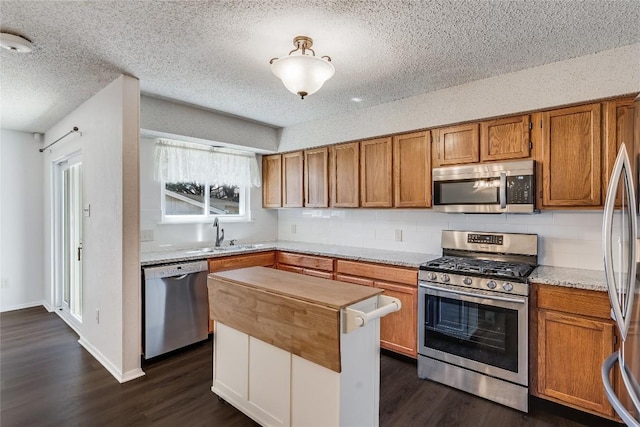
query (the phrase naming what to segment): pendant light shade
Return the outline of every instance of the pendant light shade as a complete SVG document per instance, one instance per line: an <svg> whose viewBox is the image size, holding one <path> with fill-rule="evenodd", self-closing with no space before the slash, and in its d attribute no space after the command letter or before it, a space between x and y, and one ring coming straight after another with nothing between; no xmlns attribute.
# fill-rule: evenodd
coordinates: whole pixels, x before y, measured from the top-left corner
<svg viewBox="0 0 640 427"><path fill-rule="evenodd" d="M304 99L304 97L312 94L318 91L326 81L334 75L335 69L328 56L316 57L314 52L311 48L313 43L312 39L304 36L299 36L294 39L294 45L297 48L290 52L288 56L281 58L275 58L271 60L271 67L272 71L283 83L288 90Z"/></svg>

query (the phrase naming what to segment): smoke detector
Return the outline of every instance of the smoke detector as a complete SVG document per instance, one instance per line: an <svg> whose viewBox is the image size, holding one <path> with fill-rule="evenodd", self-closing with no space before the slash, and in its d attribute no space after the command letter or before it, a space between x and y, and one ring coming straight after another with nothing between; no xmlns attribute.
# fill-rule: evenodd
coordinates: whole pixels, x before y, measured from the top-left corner
<svg viewBox="0 0 640 427"><path fill-rule="evenodd" d="M34 47L32 43L28 40L18 35L7 33L2 32L0 35L0 45L1 47L10 51L21 53L28 53L32 51Z"/></svg>

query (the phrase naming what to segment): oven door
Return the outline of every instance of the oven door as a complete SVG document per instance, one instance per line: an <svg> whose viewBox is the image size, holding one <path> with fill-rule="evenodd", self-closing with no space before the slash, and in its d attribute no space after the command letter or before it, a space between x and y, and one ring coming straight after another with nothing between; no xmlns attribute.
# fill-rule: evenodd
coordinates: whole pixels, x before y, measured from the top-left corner
<svg viewBox="0 0 640 427"><path fill-rule="evenodd" d="M471 292L450 286L435 285L424 282L419 282L418 353L425 356L518 384L528 386L528 297L495 295L483 291Z"/></svg>

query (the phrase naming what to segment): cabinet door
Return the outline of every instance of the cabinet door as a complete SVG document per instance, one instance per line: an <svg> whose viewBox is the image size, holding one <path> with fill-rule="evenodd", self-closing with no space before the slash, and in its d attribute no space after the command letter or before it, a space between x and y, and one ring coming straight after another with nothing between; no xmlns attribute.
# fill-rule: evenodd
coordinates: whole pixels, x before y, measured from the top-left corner
<svg viewBox="0 0 640 427"><path fill-rule="evenodd" d="M471 124L461 125L437 129L435 131L438 143L434 144L435 150L433 162L435 166L451 165L479 162L479 126L476 122Z"/></svg>
<svg viewBox="0 0 640 427"><path fill-rule="evenodd" d="M607 190L610 177L617 154L623 142L624 142L631 159L632 175L636 179L636 163L634 141L634 133L640 124L635 122L636 107L633 99L609 101L605 105L604 133L605 137L605 150L603 182L603 193ZM620 206L620 197L621 191L618 191L616 202L616 206Z"/></svg>
<svg viewBox="0 0 640 427"><path fill-rule="evenodd" d="M530 133L531 123L529 115L526 115L481 122L480 145L480 162L514 159L521 159L530 157Z"/></svg>
<svg viewBox="0 0 640 427"><path fill-rule="evenodd" d="M249 373L248 402L253 409L257 410L264 425L277 426L290 426L291 396L291 353L250 336L249 341L249 363L247 368Z"/></svg>
<svg viewBox="0 0 640 427"><path fill-rule="evenodd" d="M262 173L263 177L262 181L263 203L263 208L277 208L282 206L281 189L282 191L282 177L281 160L282 158L280 154L276 155L263 156L262 161L263 168Z"/></svg>
<svg viewBox="0 0 640 427"><path fill-rule="evenodd" d="M282 154L283 172L283 207L303 207L303 151L288 153Z"/></svg>
<svg viewBox="0 0 640 427"><path fill-rule="evenodd" d="M359 207L359 142L354 143L341 144L331 147L330 175L331 189L331 207Z"/></svg>
<svg viewBox="0 0 640 427"><path fill-rule="evenodd" d="M304 174L305 196L305 206L310 207L328 207L328 147L324 147L316 149L304 151Z"/></svg>
<svg viewBox="0 0 640 427"><path fill-rule="evenodd" d="M389 137L363 141L360 144L360 167L361 203L362 207L392 207L392 139Z"/></svg>
<svg viewBox="0 0 640 427"><path fill-rule="evenodd" d="M384 282L375 281L374 286L384 290L385 295L397 298L401 301L402 307L400 311L387 315L380 320L380 347L387 349L415 358L417 357L417 287L406 286Z"/></svg>
<svg viewBox="0 0 640 427"><path fill-rule="evenodd" d="M606 397L600 376L601 363L614 351L614 328L611 322L545 310L539 310L538 315L538 393L577 408L608 416L613 416L613 410Z"/></svg>
<svg viewBox="0 0 640 427"><path fill-rule="evenodd" d="M394 199L394 207L431 207L431 135L429 131L395 136L393 140Z"/></svg>
<svg viewBox="0 0 640 427"><path fill-rule="evenodd" d="M580 106L544 112L542 114L543 186L542 202L545 207L602 206L601 146L600 103Z"/></svg>
<svg viewBox="0 0 640 427"><path fill-rule="evenodd" d="M213 338L214 339L213 374L213 386L219 390L223 390L225 394L237 400L243 401L249 399L249 374L248 370L249 364L249 336L245 334L216 321L216 333Z"/></svg>

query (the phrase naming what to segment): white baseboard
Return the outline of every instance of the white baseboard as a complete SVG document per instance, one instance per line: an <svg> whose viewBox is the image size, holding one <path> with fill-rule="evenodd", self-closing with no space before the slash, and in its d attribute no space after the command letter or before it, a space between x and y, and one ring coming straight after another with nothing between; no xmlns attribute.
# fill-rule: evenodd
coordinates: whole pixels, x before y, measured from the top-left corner
<svg viewBox="0 0 640 427"><path fill-rule="evenodd" d="M1 312L6 312L29 308L40 306L42 306L50 312L52 311L45 303L44 301L36 301L34 302L24 303L10 306L6 307L3 307L0 311Z"/></svg>
<svg viewBox="0 0 640 427"><path fill-rule="evenodd" d="M145 375L141 368L137 368L123 373L115 366L98 350L81 336L78 342L83 347L99 362L106 368L118 382L123 383L140 377Z"/></svg>

